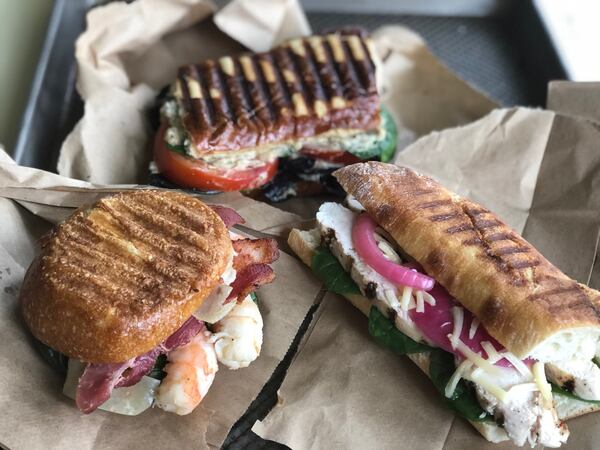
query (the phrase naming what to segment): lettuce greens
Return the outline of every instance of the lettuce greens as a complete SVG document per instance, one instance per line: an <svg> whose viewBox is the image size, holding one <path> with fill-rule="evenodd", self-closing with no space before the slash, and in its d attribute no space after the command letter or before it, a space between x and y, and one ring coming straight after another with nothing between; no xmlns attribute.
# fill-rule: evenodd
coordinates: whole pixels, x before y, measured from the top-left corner
<svg viewBox="0 0 600 450"><path fill-rule="evenodd" d="M393 322L382 314L374 305L370 310L369 315L369 321L368 328L370 334L378 344L391 350L396 354L403 355L413 353L423 353L434 349L425 344L416 342L412 339L397 329Z"/></svg>
<svg viewBox="0 0 600 450"><path fill-rule="evenodd" d="M316 251L312 258L312 269L325 285L329 291L339 294L360 294L360 290L347 272L343 268L339 262L327 248L320 247Z"/></svg>

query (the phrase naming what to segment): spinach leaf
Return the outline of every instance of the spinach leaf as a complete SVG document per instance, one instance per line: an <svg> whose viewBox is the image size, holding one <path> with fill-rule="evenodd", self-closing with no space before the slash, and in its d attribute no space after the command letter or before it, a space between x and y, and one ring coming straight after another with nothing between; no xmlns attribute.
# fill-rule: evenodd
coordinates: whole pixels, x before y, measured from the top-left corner
<svg viewBox="0 0 600 450"><path fill-rule="evenodd" d="M43 358L52 368L56 370L60 373L66 375L68 366L68 360L69 358L65 355L49 347L45 344L38 340L33 337L34 345L37 350Z"/></svg>
<svg viewBox="0 0 600 450"><path fill-rule="evenodd" d="M164 372L164 368L167 363L167 358L165 354L158 355L158 357L154 366L151 371L146 375L153 378L158 380L162 380L166 376L166 372Z"/></svg>
<svg viewBox="0 0 600 450"><path fill-rule="evenodd" d="M312 258L311 267L318 277L322 280L329 291L339 294L360 294L358 287L347 272L346 272L338 261L328 249L321 247L316 250Z"/></svg>
<svg viewBox="0 0 600 450"><path fill-rule="evenodd" d="M383 162L389 162L393 157L395 153L397 144L397 128L389 111L382 106L381 109L381 114L382 126L385 131L385 136L380 142L380 160Z"/></svg>
<svg viewBox="0 0 600 450"><path fill-rule="evenodd" d="M391 350L395 353L401 355L412 353L419 353L434 350L427 345L415 341L397 329L393 321L384 316L376 307L372 306L369 313L369 321L368 328L370 334L378 344Z"/></svg>
<svg viewBox="0 0 600 450"><path fill-rule="evenodd" d="M445 388L456 368L453 355L443 350L437 348L431 351L429 373L434 385L444 398L449 407L465 418L471 421L492 421L493 417L482 409L476 397L473 387L465 380L461 380L458 384L451 398L445 398Z"/></svg>
<svg viewBox="0 0 600 450"><path fill-rule="evenodd" d="M594 400L590 400L584 399L578 396L571 392L567 391L556 385L552 383L552 390L553 394L556 394L568 397L576 400L593 404L600 404L600 401Z"/></svg>

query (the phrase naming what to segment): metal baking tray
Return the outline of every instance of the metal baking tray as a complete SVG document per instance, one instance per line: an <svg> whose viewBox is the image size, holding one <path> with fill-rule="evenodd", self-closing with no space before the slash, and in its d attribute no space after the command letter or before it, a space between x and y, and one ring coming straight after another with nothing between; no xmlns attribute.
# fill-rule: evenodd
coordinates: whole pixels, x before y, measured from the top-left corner
<svg viewBox="0 0 600 450"><path fill-rule="evenodd" d="M467 0L460 2L449 2L441 0L390 2L386 0L372 0L368 2L357 0L303 0L309 20L314 31L347 25L361 25L371 30L385 24L401 24L412 28L423 36L432 50L450 69L504 106L520 105L541 106L545 104L547 81L566 78L564 70L532 2L524 0ZM97 3L92 0L55 0L48 26L47 33L13 153L16 163L55 172L59 149L62 142L83 113L83 104L75 88L76 68L74 57L74 42L85 27L85 12ZM302 325L285 359L275 371L269 382L245 414L232 429L223 448L282 448L281 444L263 441L249 430L255 420L264 417L276 400L276 394L298 345L300 338L309 326L314 312L313 308ZM449 3L454 3L458 8L451 9Z"/></svg>

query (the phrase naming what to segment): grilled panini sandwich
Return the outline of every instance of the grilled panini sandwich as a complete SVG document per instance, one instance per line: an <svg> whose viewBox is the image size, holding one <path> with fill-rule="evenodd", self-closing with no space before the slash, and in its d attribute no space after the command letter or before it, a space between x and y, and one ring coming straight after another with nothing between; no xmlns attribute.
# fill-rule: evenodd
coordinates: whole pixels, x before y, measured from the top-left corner
<svg viewBox="0 0 600 450"><path fill-rule="evenodd" d="M272 281L275 275L269 265L279 256L276 243L269 239L250 240L234 234L228 228L243 221L235 211L221 206L209 206L194 197L172 191L137 190L107 197L88 207L81 208L41 240L41 251L27 271L20 296L23 316L45 357L67 373L64 393L74 398L80 410L88 414L98 408L134 416L154 404L168 411L184 414L191 412L208 390L220 363L231 368L245 367L257 357L262 343L262 320L257 305L248 295L260 285Z"/></svg>
<svg viewBox="0 0 600 450"><path fill-rule="evenodd" d="M349 196L347 207L334 203L324 203L317 214L317 228L310 231L293 230L289 237L289 245L324 281L329 288L343 295L369 317L369 331L377 341L410 358L427 374L450 406L469 421L489 440L495 442L509 439L518 445L530 444L557 447L567 440L568 432L563 420L599 409L600 371L595 361L600 347L600 293L569 278L549 262L530 244L487 209L448 191L431 179L403 167L369 161L339 169L334 175Z"/></svg>
<svg viewBox="0 0 600 450"><path fill-rule="evenodd" d="M396 129L388 113L381 108L377 80L377 57L370 39L360 30L344 30L292 40L267 52L224 57L182 67L161 108L161 125L155 139L154 159L160 174L178 185L206 190L226 191L257 188L273 180L263 193L271 200L280 200L310 184L331 182L330 173L343 165L367 159L390 160L396 145ZM276 175L280 158L285 158L281 171Z"/></svg>

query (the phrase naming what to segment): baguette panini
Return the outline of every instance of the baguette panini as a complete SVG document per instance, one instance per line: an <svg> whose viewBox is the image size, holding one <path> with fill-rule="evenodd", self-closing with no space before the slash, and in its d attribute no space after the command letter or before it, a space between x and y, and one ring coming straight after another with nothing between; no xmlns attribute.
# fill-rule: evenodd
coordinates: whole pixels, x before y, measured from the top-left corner
<svg viewBox="0 0 600 450"><path fill-rule="evenodd" d="M510 228L494 214L480 205L452 194L431 179L405 168L373 162L353 166L337 171L335 175L346 192L355 197L380 226L388 232L402 249L423 266L424 270L445 287L452 295L478 318L492 336L519 358L529 357L544 361L594 358L600 334L600 293L569 278L547 260L531 245Z"/></svg>
<svg viewBox="0 0 600 450"><path fill-rule="evenodd" d="M449 192L432 180L400 167L371 162L349 166L334 173L349 196L349 204L356 212L334 203L323 203L317 215L317 228L310 231L292 230L288 243L304 262L319 273L319 267L313 265L313 256L327 247L356 284L362 295L339 291L366 315L375 307L406 337L434 349L407 355L428 375L433 352L449 352L454 355L455 370L445 386L444 395L451 400L461 378L467 379L483 411L478 420L473 414L471 422L489 441L511 440L518 445L526 443L555 447L566 441L569 432L561 421L599 409L600 391L600 369L591 361L595 356L599 333L597 310L598 292L569 279L520 236L485 208ZM408 262L436 280L436 286L431 293L394 282L379 273L362 258L375 248L378 258L398 264ZM357 238L361 214L377 226L370 250ZM546 377L562 390L553 396ZM496 422L484 419L488 413ZM470 389L466 383L461 392Z"/></svg>

